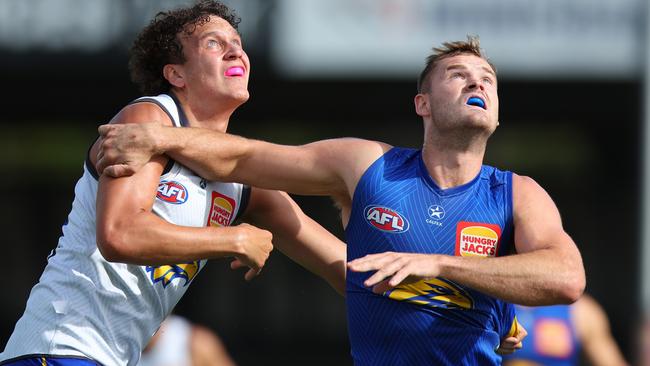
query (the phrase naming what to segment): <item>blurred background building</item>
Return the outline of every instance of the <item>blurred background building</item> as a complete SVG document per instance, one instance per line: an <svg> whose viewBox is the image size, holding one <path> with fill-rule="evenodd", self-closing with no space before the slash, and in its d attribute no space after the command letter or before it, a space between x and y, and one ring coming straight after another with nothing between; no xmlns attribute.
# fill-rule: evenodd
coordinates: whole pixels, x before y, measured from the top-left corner
<svg viewBox="0 0 650 366"><path fill-rule="evenodd" d="M298 144L324 138L354 136L414 147L421 145L421 121L413 109L416 79L432 46L475 33L499 70L500 126L488 146L487 163L534 177L555 198L567 229L582 251L588 278L588 290L603 306L611 319L613 332L628 360L638 360L643 299L648 299L641 260L650 256L640 243L646 240L643 191L644 73L648 56L648 4L642 0L484 0L225 0L239 12L245 47L252 61L251 100L231 119L230 132L280 143ZM96 136L96 128L139 94L129 80L127 67L128 49L134 36L157 12L188 2L177 0L0 0L0 76L3 92L3 110L0 116L0 184L4 203L0 215L3 245L5 299L0 304L0 348L4 345L23 308L31 286L37 281L50 250L54 248L72 202L74 181L80 176L86 151ZM228 268L227 261L213 261L196 280L176 311L217 331L235 359L240 365L351 365L347 338L344 300L322 281L275 252L262 276L249 284ZM337 212L329 198L295 197L307 213L342 238Z"/></svg>

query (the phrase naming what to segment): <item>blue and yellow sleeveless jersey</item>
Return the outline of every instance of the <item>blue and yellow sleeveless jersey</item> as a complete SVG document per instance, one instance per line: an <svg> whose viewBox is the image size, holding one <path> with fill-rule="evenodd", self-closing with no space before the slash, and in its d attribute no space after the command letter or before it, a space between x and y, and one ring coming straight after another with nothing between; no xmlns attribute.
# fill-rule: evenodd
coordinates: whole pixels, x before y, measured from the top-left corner
<svg viewBox="0 0 650 366"><path fill-rule="evenodd" d="M440 189L429 175L424 165L420 149L393 148L368 167L355 189L350 220L346 229L346 239L348 246L348 261L370 254L390 251L428 253L484 258L505 255L513 246L512 201L512 174L484 165L476 178L464 185L448 189ZM509 304L444 278L438 278L400 286L379 296L362 284L372 273L356 273L348 271L347 292L348 322L352 356L356 365L499 365L502 357L495 353L501 339L515 331L514 308Z"/></svg>
<svg viewBox="0 0 650 366"><path fill-rule="evenodd" d="M527 330L528 334L523 343L525 347L511 355L504 357L504 365L511 366L572 366L579 365L580 344L571 319L571 305L556 305L552 306L535 307L515 306L519 322Z"/></svg>

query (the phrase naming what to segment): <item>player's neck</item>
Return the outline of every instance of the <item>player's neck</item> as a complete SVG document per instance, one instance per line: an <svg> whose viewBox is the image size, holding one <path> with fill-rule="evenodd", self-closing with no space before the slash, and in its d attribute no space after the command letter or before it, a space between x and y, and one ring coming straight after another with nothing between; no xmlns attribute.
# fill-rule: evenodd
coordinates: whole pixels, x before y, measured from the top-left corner
<svg viewBox="0 0 650 366"><path fill-rule="evenodd" d="M212 102L206 102L199 98L188 98L184 93L176 93L177 96L182 106L191 127L197 127L215 130L222 132L226 132L229 124L229 120L234 111L239 105L234 103L228 107L226 103Z"/></svg>
<svg viewBox="0 0 650 366"><path fill-rule="evenodd" d="M423 146L422 153L424 164L429 174L439 187L445 189L459 186L467 183L474 179L479 173L483 162L484 149L477 150L457 150L441 148L433 143L425 141Z"/></svg>

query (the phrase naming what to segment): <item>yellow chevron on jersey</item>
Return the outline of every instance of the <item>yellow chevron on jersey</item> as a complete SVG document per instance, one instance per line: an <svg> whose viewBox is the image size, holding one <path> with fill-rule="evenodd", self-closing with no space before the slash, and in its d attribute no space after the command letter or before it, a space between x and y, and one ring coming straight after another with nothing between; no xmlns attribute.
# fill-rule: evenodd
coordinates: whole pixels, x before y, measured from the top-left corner
<svg viewBox="0 0 650 366"><path fill-rule="evenodd" d="M521 327L520 322L519 324L516 314L513 319L513 321L509 331L507 335L507 337L512 337L516 336L519 332L519 328Z"/></svg>
<svg viewBox="0 0 650 366"><path fill-rule="evenodd" d="M149 272L152 283L162 282L163 287L167 287L170 282L176 278L180 278L185 279L184 286L187 286L196 275L200 268L200 261L191 262L173 265L151 266L146 267L147 272Z"/></svg>
<svg viewBox="0 0 650 366"><path fill-rule="evenodd" d="M432 307L439 307L463 309L472 309L474 305L474 301L469 293L451 281L441 278L435 278L431 279L423 280L413 283L400 285L385 293L389 298L400 301L405 301L420 305Z"/></svg>

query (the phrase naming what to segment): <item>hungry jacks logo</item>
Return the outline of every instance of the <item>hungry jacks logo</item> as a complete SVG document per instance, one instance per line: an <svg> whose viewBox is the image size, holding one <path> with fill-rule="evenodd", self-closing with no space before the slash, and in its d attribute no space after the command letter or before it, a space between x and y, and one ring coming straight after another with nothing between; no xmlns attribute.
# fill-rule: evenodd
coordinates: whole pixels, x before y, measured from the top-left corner
<svg viewBox="0 0 650 366"><path fill-rule="evenodd" d="M232 223L236 206L235 200L218 192L214 191L213 190L211 200L211 208L208 217L207 226L228 226Z"/></svg>
<svg viewBox="0 0 650 366"><path fill-rule="evenodd" d="M457 224L455 254L456 256L473 257L496 257L498 252L499 241L501 234L501 228L497 225L484 223L464 222L462 221Z"/></svg>

